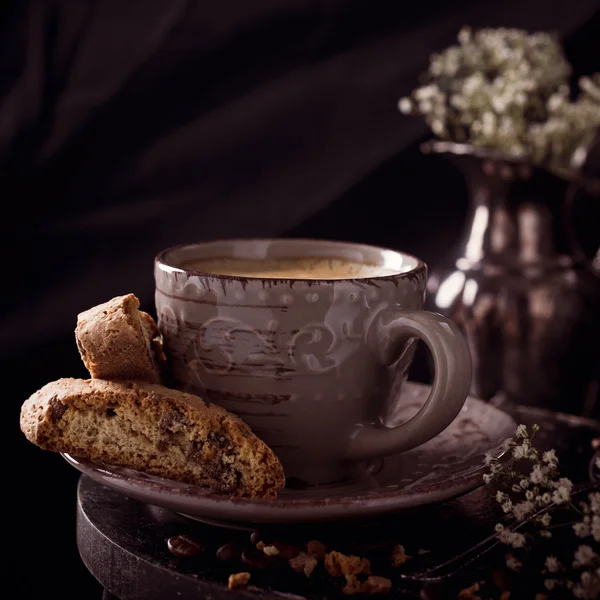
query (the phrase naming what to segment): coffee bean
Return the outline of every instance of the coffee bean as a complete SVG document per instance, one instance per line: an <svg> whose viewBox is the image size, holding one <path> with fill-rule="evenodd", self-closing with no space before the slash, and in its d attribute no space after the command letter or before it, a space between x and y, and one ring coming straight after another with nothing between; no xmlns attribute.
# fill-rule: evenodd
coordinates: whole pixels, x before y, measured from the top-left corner
<svg viewBox="0 0 600 600"><path fill-rule="evenodd" d="M270 567L273 561L272 557L269 557L262 552L258 551L254 548L248 548L242 552L241 557L241 561L248 566L259 569L264 569Z"/></svg>
<svg viewBox="0 0 600 600"><path fill-rule="evenodd" d="M218 548L216 554L219 559L223 561L230 561L239 558L241 553L238 545L234 542L230 542L225 544Z"/></svg>
<svg viewBox="0 0 600 600"><path fill-rule="evenodd" d="M259 531L255 531L251 534L250 539L251 543L254 545L256 545L260 540L261 542L261 534Z"/></svg>
<svg viewBox="0 0 600 600"><path fill-rule="evenodd" d="M173 555L180 557L191 557L200 554L203 550L202 545L188 535L176 535L169 538L167 541L168 548Z"/></svg>
<svg viewBox="0 0 600 600"><path fill-rule="evenodd" d="M274 541L271 545L275 547L279 551L279 555L282 559L287 560L294 558L300 553L300 549L289 544Z"/></svg>

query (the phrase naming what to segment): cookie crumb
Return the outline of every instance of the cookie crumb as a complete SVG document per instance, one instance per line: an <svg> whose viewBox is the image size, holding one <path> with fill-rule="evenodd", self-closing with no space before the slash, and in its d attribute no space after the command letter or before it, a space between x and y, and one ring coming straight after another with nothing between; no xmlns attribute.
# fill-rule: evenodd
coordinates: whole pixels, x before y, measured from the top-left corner
<svg viewBox="0 0 600 600"><path fill-rule="evenodd" d="M245 586L247 585L251 577L249 572L239 572L230 575L228 581L228 589L232 589Z"/></svg>
<svg viewBox="0 0 600 600"><path fill-rule="evenodd" d="M342 592L347 595L351 595L360 594L362 591L362 584L355 575L351 574L352 575L345 575L346 583L344 587L342 588Z"/></svg>
<svg viewBox="0 0 600 600"><path fill-rule="evenodd" d="M506 590L501 593L500 600L509 600L510 598L510 591Z"/></svg>
<svg viewBox="0 0 600 600"><path fill-rule="evenodd" d="M477 582L472 585L466 588L460 590L458 594L458 600L481 600L480 596L475 594L480 590L480 586Z"/></svg>
<svg viewBox="0 0 600 600"><path fill-rule="evenodd" d="M259 550L264 550L265 546L264 542L262 541L258 541L256 544L256 548Z"/></svg>
<svg viewBox="0 0 600 600"><path fill-rule="evenodd" d="M311 575L318 563L317 558L308 554L302 551L299 555L293 558L289 559L288 563L293 570L297 572L303 572L308 578Z"/></svg>
<svg viewBox="0 0 600 600"><path fill-rule="evenodd" d="M390 579L383 577L370 575L362 585L360 590L364 593L369 594L387 594L391 590L392 582Z"/></svg>
<svg viewBox="0 0 600 600"><path fill-rule="evenodd" d="M330 576L337 577L361 574L370 574L370 562L368 559L352 555L346 555L337 551L333 551L326 554L324 562L326 569Z"/></svg>
<svg viewBox="0 0 600 600"><path fill-rule="evenodd" d="M396 544L392 550L391 559L392 567L398 567L406 562L411 559L411 556L407 555L405 549L401 544Z"/></svg>
<svg viewBox="0 0 600 600"><path fill-rule="evenodd" d="M272 545L265 546L263 543L263 547L262 550L266 556L278 556L279 552L278 548Z"/></svg>
<svg viewBox="0 0 600 600"><path fill-rule="evenodd" d="M534 600L547 600L548 596L545 594L541 593L537 593L534 598Z"/></svg>
<svg viewBox="0 0 600 600"><path fill-rule="evenodd" d="M256 546L261 539L261 532L259 531L255 531L251 534L250 539L251 543Z"/></svg>
<svg viewBox="0 0 600 600"><path fill-rule="evenodd" d="M326 552L326 548L324 544L316 540L312 540L307 543L307 553L314 556L319 559L325 558Z"/></svg>
<svg viewBox="0 0 600 600"><path fill-rule="evenodd" d="M418 555L425 555L431 553L431 551L426 549L418 549Z"/></svg>

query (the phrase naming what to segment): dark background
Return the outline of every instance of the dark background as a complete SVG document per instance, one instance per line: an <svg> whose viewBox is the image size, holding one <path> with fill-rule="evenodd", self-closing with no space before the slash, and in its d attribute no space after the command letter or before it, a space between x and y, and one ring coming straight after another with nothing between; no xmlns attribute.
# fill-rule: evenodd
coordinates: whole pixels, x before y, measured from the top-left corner
<svg viewBox="0 0 600 600"><path fill-rule="evenodd" d="M421 256L432 268L456 240L464 219L467 200L461 177L442 157L420 155L418 144L428 136L422 121L399 114L396 101L416 85L431 53L453 43L460 26L511 26L558 32L577 75L600 69L600 2L591 0L423 1L297 0L211 3L181 0L74 0L4 1L0 7L0 187L3 275L0 323L0 356L4 389L6 525L11 540L6 585L16 583L15 598L100 598L100 590L79 560L74 538L75 490L78 475L60 456L42 451L25 440L18 427L20 404L41 385L64 376L86 377L73 335L77 313L116 295L134 292L144 308L154 315L152 266L155 253L169 245L221 237L284 236L319 237L384 245Z"/></svg>

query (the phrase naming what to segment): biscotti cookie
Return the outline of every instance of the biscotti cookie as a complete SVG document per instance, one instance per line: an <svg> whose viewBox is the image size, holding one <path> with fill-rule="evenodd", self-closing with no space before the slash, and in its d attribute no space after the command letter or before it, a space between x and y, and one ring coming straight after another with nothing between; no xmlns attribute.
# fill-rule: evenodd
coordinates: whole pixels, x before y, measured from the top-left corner
<svg viewBox="0 0 600 600"><path fill-rule="evenodd" d="M199 397L160 385L143 382L64 378L45 385L22 404L20 416L20 428L29 441L43 449L114 465L127 467L158 476L206 487L218 492L235 496L274 498L285 483L282 466L273 451L253 433L246 423L220 406L206 403Z"/></svg>
<svg viewBox="0 0 600 600"><path fill-rule="evenodd" d="M163 372L166 361L162 346L162 339L155 321L148 313L139 310L140 303L134 293L115 297L107 302L86 310L78 315L75 333L77 345L81 357L92 378L115 380L141 380L153 383L161 383L163 379Z"/></svg>

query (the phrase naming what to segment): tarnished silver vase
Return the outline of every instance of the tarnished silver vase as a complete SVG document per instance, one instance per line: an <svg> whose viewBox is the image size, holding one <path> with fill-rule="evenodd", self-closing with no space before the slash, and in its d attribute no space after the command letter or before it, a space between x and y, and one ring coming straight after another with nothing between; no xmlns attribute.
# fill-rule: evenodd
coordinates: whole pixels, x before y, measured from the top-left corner
<svg viewBox="0 0 600 600"><path fill-rule="evenodd" d="M466 145L434 141L423 145L423 152L445 154L463 174L468 191L470 208L462 239L453 252L432 271L428 288L429 307L453 319L467 336L473 361L472 394L487 399L501 395L510 401L565 412L600 418L599 384L600 380L600 278L590 258L580 251L570 217L569 197L573 182L547 170Z"/></svg>

